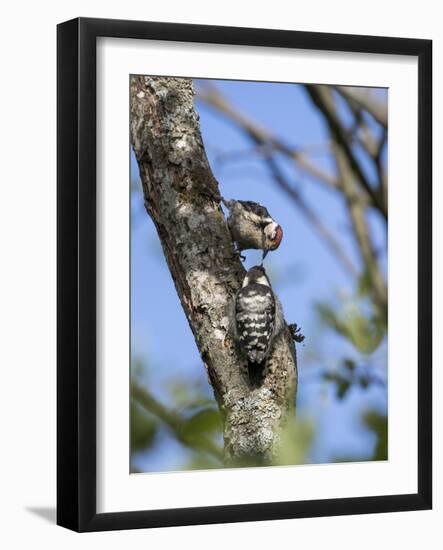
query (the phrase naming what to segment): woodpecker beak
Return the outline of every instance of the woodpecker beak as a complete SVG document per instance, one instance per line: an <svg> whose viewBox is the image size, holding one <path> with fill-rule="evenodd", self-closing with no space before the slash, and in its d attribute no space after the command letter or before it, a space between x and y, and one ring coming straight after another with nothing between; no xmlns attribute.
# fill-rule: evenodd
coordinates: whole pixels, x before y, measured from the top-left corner
<svg viewBox="0 0 443 550"><path fill-rule="evenodd" d="M275 231L275 236L273 239L273 243L271 249L272 250L274 250L278 248L282 240L283 236L283 231L280 225L278 225Z"/></svg>

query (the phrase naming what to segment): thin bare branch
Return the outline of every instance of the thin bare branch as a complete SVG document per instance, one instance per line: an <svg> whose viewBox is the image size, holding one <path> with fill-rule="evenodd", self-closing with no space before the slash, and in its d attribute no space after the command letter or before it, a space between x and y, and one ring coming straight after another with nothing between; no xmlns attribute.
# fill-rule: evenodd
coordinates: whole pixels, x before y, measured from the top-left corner
<svg viewBox="0 0 443 550"><path fill-rule="evenodd" d="M351 95L344 93L346 89L340 91L340 87L334 87L353 113L355 121L354 126L351 133L353 141L358 143L366 152L373 164L376 170L379 182L379 186L384 204L387 205L387 179L386 170L382 162L382 153L387 141L387 128L382 127L381 137L377 139L374 133L368 125L363 115L364 109Z"/></svg>
<svg viewBox="0 0 443 550"><path fill-rule="evenodd" d="M335 255L345 270L352 275L356 275L357 271L352 261L329 230L321 221L315 212L306 202L300 194L287 180L272 157L272 152L277 151L283 153L300 165L301 155L289 147L266 130L261 128L231 106L216 89L207 87L204 92L199 92L199 98L225 116L239 127L260 151L275 181L283 191L287 194L298 209L302 212L312 225L317 233L323 238L330 251ZM337 190L339 189L338 182L313 165L309 164L309 171L311 175L317 174L317 178Z"/></svg>
<svg viewBox="0 0 443 550"><path fill-rule="evenodd" d="M373 188L352 151L347 132L337 115L333 99L328 86L307 84L305 87L312 101L317 107L322 114L330 130L331 136L343 151L346 157L350 168L363 189L371 200L373 206L378 209L385 219L387 219L387 207L383 199L383 195Z"/></svg>
<svg viewBox="0 0 443 550"><path fill-rule="evenodd" d="M346 86L335 86L335 89L346 99L354 103L367 112L382 126L386 129L388 125L388 114L386 106L384 102L378 100L367 88L363 88Z"/></svg>
<svg viewBox="0 0 443 550"><path fill-rule="evenodd" d="M214 87L205 86L205 89L199 88L198 99L224 116L241 130L256 144L271 149L283 154L292 160L298 168L317 181L336 191L338 184L334 177L329 174L310 161L303 151L290 146L264 128L263 128L232 107Z"/></svg>
<svg viewBox="0 0 443 550"><path fill-rule="evenodd" d="M323 239L330 250L337 258L345 270L351 275L356 276L358 272L352 261L331 232L322 222L315 212L306 202L300 194L287 180L273 158L270 155L266 160L267 165L276 183L287 195L309 221L316 231Z"/></svg>
<svg viewBox="0 0 443 550"><path fill-rule="evenodd" d="M365 215L365 212L358 200L355 200L356 188L353 175L349 168L344 152L336 143L335 146L335 157L338 169L341 175L341 180L343 183L343 190L353 227L354 233L365 268L371 282L371 288L374 299L384 314L386 312L387 304L387 290L383 275L380 271L373 245L371 241L370 234Z"/></svg>
<svg viewBox="0 0 443 550"><path fill-rule="evenodd" d="M369 127L363 115L363 110L358 103L347 97L341 96L343 100L351 111L354 117L354 122L349 133L353 143L358 143L366 152L372 161L375 161L375 158L379 149L379 144L373 132Z"/></svg>
<svg viewBox="0 0 443 550"><path fill-rule="evenodd" d="M350 164L348 156L345 150L337 140L332 139L334 157L338 171L340 176L341 190L345 198L354 233L366 272L370 279L372 292L374 301L378 306L384 315L387 309L387 289L385 279L379 268L373 244L371 240L369 228L367 224L365 209L359 198L359 192L356 182L356 178ZM338 119L337 108L331 90L323 87L322 92L324 103L328 105L328 111L331 118ZM379 144L376 152L373 157L375 163L380 152L383 146ZM329 131L333 139L334 131L330 126ZM352 107L354 111L355 106Z"/></svg>
<svg viewBox="0 0 443 550"><path fill-rule="evenodd" d="M374 158L375 163L378 177L380 182L381 190L384 202L387 206L388 202L388 192L387 185L388 187L386 168L382 161L382 156L383 150L387 142L388 134L388 130L384 130L384 131L378 145L378 149Z"/></svg>

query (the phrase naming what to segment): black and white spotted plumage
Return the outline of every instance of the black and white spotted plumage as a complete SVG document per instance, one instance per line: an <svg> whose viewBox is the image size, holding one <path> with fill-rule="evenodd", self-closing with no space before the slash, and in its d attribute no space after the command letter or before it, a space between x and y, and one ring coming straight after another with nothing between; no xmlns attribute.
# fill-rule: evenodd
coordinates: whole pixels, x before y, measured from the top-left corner
<svg viewBox="0 0 443 550"><path fill-rule="evenodd" d="M261 219L268 218L272 219L267 208L254 201L243 201L239 200L235 202L240 204L246 211L255 215ZM233 201L228 201L232 203Z"/></svg>
<svg viewBox="0 0 443 550"><path fill-rule="evenodd" d="M283 232L281 227L271 216L267 208L253 201L228 200L223 199L223 203L229 209L229 215L227 221L230 232L239 252L249 249L263 249L263 259L269 251L277 249L281 242L283 236Z"/></svg>
<svg viewBox="0 0 443 550"><path fill-rule="evenodd" d="M236 295L234 316L235 336L239 349L248 361L248 367L251 383L256 384L262 375L273 340L282 323L281 307L271 287L264 268L260 266L255 266L249 270L244 279L242 287Z"/></svg>

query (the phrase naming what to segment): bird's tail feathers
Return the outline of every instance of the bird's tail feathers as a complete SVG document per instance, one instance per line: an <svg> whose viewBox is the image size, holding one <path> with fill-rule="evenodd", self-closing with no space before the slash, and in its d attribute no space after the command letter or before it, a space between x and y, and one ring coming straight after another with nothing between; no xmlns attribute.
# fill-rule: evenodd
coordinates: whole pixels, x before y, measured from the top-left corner
<svg viewBox="0 0 443 550"><path fill-rule="evenodd" d="M265 359L260 362L255 362L248 360L248 374L250 385L253 387L259 387L262 383L264 379L265 375L265 367L266 361Z"/></svg>

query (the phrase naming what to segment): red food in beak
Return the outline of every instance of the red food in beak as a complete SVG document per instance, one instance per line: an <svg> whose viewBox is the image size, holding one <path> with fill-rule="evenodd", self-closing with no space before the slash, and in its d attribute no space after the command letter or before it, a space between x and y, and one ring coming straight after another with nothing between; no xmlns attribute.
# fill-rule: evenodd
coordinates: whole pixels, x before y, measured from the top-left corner
<svg viewBox="0 0 443 550"><path fill-rule="evenodd" d="M280 244L283 237L283 232L281 227L279 224L276 229L275 236L273 240L272 250L274 250L278 248Z"/></svg>

